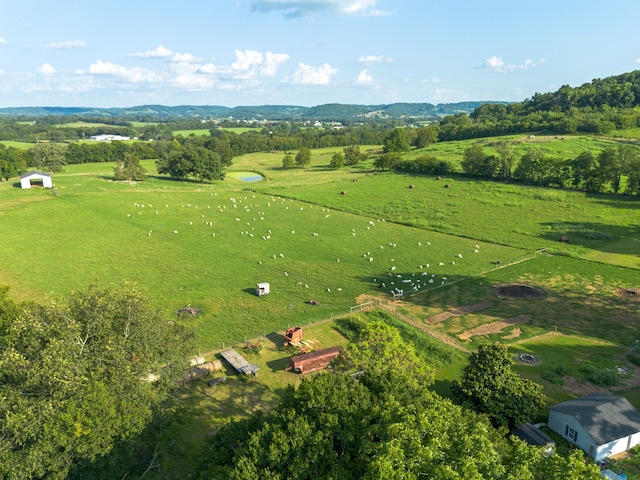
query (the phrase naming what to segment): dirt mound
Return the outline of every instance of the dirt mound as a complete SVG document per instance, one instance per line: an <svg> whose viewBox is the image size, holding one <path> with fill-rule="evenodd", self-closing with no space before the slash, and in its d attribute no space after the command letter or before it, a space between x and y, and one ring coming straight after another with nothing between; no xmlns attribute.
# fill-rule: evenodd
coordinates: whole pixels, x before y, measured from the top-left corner
<svg viewBox="0 0 640 480"><path fill-rule="evenodd" d="M493 290L496 295L501 298L513 298L536 299L544 299L544 292L540 289L526 285L520 284L504 284L494 286Z"/></svg>
<svg viewBox="0 0 640 480"><path fill-rule="evenodd" d="M627 288L623 288L616 290L616 294L621 297L624 298L640 301L640 288L636 287L629 287Z"/></svg>

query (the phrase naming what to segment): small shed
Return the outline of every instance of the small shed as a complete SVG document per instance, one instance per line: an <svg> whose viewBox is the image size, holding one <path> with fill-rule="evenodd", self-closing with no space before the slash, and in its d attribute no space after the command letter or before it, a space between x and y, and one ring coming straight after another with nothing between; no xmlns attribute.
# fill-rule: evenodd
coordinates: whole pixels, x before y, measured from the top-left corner
<svg viewBox="0 0 640 480"><path fill-rule="evenodd" d="M526 422L514 428L511 432L511 434L519 438L530 445L543 447L549 454L553 453L555 446L555 442L547 435L536 426L528 422Z"/></svg>
<svg viewBox="0 0 640 480"><path fill-rule="evenodd" d="M255 294L260 297L264 296L270 293L270 287L269 283L257 283L256 286Z"/></svg>
<svg viewBox="0 0 640 480"><path fill-rule="evenodd" d="M606 394L597 393L558 404L549 407L548 427L583 450L596 462L629 450L640 443L640 413L625 398Z"/></svg>
<svg viewBox="0 0 640 480"><path fill-rule="evenodd" d="M34 170L20 175L20 181L22 189L28 189L32 187L32 183L41 184L45 188L53 188L51 175L48 173Z"/></svg>
<svg viewBox="0 0 640 480"><path fill-rule="evenodd" d="M287 329L284 338L284 346L287 346L291 344L299 343L303 338L303 332L302 327L296 326Z"/></svg>
<svg viewBox="0 0 640 480"><path fill-rule="evenodd" d="M342 349L341 345L329 348L295 356L290 358L290 363L286 370L293 370L303 374L327 368L332 361L339 356Z"/></svg>
<svg viewBox="0 0 640 480"><path fill-rule="evenodd" d="M230 349L219 353L238 373L246 374L244 375L251 374L256 375L257 370L259 370L259 366L255 364L251 364L234 349Z"/></svg>

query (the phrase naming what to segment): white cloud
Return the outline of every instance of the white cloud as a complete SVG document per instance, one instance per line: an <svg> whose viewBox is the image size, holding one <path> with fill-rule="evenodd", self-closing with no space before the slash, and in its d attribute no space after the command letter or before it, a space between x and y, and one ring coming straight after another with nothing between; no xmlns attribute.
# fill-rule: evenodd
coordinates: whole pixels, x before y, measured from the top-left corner
<svg viewBox="0 0 640 480"><path fill-rule="evenodd" d="M126 68L122 66L117 65L110 62L104 62L98 59L97 63L90 65L89 69L89 73L93 74L106 75L126 75Z"/></svg>
<svg viewBox="0 0 640 480"><path fill-rule="evenodd" d="M129 68L108 62L99 61L96 63L89 66L89 74L100 75L109 75L121 77L132 83L147 82L157 83L163 80L162 76L156 72L149 70L142 69L137 67Z"/></svg>
<svg viewBox="0 0 640 480"><path fill-rule="evenodd" d="M259 76L275 76L280 65L289 59L289 54L267 52L263 53L251 50L235 50L236 59L230 66L218 65L211 63L198 66L197 71L200 73L214 75L225 75L238 80L245 80L254 79Z"/></svg>
<svg viewBox="0 0 640 480"><path fill-rule="evenodd" d="M442 81L441 79L437 77L432 77L434 78L426 79L422 80L421 83L430 83L434 84L441 83Z"/></svg>
<svg viewBox="0 0 640 480"><path fill-rule="evenodd" d="M373 77L368 73L367 69L363 69L358 75L356 80L356 84L361 85L371 84L373 81Z"/></svg>
<svg viewBox="0 0 640 480"><path fill-rule="evenodd" d="M485 60L484 66L488 68L497 69L502 68L504 64L502 58L495 56L493 56Z"/></svg>
<svg viewBox="0 0 640 480"><path fill-rule="evenodd" d="M387 62L394 62L393 58L382 56L384 55L369 55L367 56L360 56L358 60L359 63L366 64L378 63Z"/></svg>
<svg viewBox="0 0 640 480"><path fill-rule="evenodd" d="M378 16L389 15L390 12L380 10L376 8L376 0L313 0L309 1L293 0L251 0L251 7L252 11L263 13L278 11L282 12L285 17L290 19L297 18L307 18L311 17L313 13L321 13L345 15L372 16Z"/></svg>
<svg viewBox="0 0 640 480"><path fill-rule="evenodd" d="M202 91L211 89L215 83L214 79L210 76L194 74L189 73L185 73L174 78L171 83L175 86L186 90L197 91Z"/></svg>
<svg viewBox="0 0 640 480"><path fill-rule="evenodd" d="M640 63L640 58L637 58L635 61L635 63Z"/></svg>
<svg viewBox="0 0 640 480"><path fill-rule="evenodd" d="M505 64L501 57L493 56L486 59L483 66L492 70L499 72L511 72L521 70L528 70L529 68L533 68L543 64L545 60L541 57L537 62L528 58L524 60L524 62L520 64Z"/></svg>
<svg viewBox="0 0 640 480"><path fill-rule="evenodd" d="M169 57L174 54L171 50L161 45L154 50L149 50L141 52L130 54L130 56L141 58L160 58Z"/></svg>
<svg viewBox="0 0 640 480"><path fill-rule="evenodd" d="M314 67L300 62L295 72L287 79L291 84L312 85L327 85L331 82L331 77L337 74L338 70L332 67L328 64L325 64L320 67Z"/></svg>
<svg viewBox="0 0 640 480"><path fill-rule="evenodd" d="M232 70L239 72L246 72L250 73L254 71L261 64L263 60L263 54L257 51L249 50L241 51L235 49L236 59L231 65Z"/></svg>
<svg viewBox="0 0 640 480"><path fill-rule="evenodd" d="M189 53L175 53L171 59L171 61L176 62L196 62L201 61L201 59Z"/></svg>
<svg viewBox="0 0 640 480"><path fill-rule="evenodd" d="M47 63L45 63L36 69L36 71L45 75L49 75L55 73L56 73L56 71L54 67Z"/></svg>
<svg viewBox="0 0 640 480"><path fill-rule="evenodd" d="M266 52L265 56L265 60L260 70L260 74L266 76L275 76L276 73L279 66L284 63L289 59L289 54Z"/></svg>
<svg viewBox="0 0 640 480"><path fill-rule="evenodd" d="M82 40L75 40L71 41L53 42L47 44L45 48L52 49L60 49L77 48L86 46L86 42Z"/></svg>
<svg viewBox="0 0 640 480"><path fill-rule="evenodd" d="M3 38L0 37L0 44L6 44L7 42L7 40Z"/></svg>
<svg viewBox="0 0 640 480"><path fill-rule="evenodd" d="M211 63L200 66L197 70L201 73L210 74L228 74L232 73L231 67L225 66L218 66L212 63Z"/></svg>

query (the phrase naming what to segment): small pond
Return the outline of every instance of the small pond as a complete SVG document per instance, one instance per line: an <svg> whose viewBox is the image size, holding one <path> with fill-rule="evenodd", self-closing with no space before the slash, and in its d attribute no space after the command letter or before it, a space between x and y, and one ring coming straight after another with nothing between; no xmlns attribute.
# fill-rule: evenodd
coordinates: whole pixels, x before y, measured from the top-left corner
<svg viewBox="0 0 640 480"><path fill-rule="evenodd" d="M247 182L258 182L264 180L264 177L256 172L252 172L248 171L242 172L235 171L233 172L226 172L226 176L240 181Z"/></svg>

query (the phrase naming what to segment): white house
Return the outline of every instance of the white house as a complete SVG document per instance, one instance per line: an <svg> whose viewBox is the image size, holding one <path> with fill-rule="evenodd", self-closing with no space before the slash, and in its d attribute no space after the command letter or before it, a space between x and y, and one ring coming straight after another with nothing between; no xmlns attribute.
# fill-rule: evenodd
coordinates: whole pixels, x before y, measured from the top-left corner
<svg viewBox="0 0 640 480"><path fill-rule="evenodd" d="M608 457L628 450L640 443L640 414L625 398L606 394L593 394L558 404L549 407L548 427L583 450L596 461L600 461Z"/></svg>
<svg viewBox="0 0 640 480"><path fill-rule="evenodd" d="M51 175L49 173L38 171L32 171L20 175L21 189L27 189L31 188L32 182L41 182L44 188L53 188Z"/></svg>

